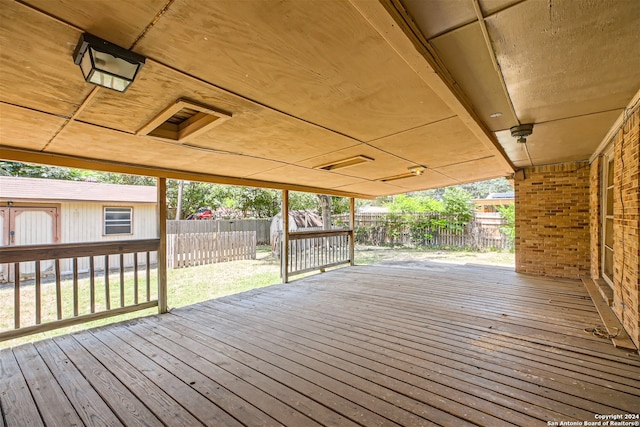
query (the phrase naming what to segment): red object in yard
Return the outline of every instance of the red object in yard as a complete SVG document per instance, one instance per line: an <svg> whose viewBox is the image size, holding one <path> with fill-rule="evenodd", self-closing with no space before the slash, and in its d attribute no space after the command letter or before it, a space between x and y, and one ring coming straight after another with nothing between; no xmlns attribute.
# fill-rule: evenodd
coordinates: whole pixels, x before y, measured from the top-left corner
<svg viewBox="0 0 640 427"><path fill-rule="evenodd" d="M197 210L197 212L188 216L187 219L194 220L202 220L211 219L213 215L211 210L207 208L201 208Z"/></svg>

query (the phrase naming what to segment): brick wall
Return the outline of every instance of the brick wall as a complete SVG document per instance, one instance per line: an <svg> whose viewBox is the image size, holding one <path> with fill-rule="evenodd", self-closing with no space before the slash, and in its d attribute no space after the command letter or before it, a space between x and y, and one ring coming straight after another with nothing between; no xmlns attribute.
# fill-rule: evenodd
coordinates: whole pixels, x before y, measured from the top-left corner
<svg viewBox="0 0 640 427"><path fill-rule="evenodd" d="M640 266L640 193L639 189L640 171L640 109L635 109L614 139L614 296L613 307L614 311L637 346L640 346L639 312Z"/></svg>
<svg viewBox="0 0 640 427"><path fill-rule="evenodd" d="M597 157L591 165L590 172L590 239L591 237L590 252L591 276L595 280L601 276L601 239L602 221L600 205L601 200L601 191L602 157Z"/></svg>
<svg viewBox="0 0 640 427"><path fill-rule="evenodd" d="M590 247L589 210L590 198L589 187L590 181L589 177L590 167L586 161L528 168L516 174L515 185L516 231L515 247L516 257L516 271L525 273L555 277L575 278L590 274Z"/></svg>

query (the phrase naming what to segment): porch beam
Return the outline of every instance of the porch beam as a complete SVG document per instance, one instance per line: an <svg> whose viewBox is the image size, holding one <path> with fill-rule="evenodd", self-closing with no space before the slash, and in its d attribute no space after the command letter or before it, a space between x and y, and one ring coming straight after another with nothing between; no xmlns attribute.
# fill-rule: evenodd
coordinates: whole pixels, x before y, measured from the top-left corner
<svg viewBox="0 0 640 427"><path fill-rule="evenodd" d="M157 178L157 207L158 229L158 236L160 240L157 254L158 258L158 313L166 313L168 310L167 295L167 262L166 251L167 243L166 225L167 217L166 178Z"/></svg>

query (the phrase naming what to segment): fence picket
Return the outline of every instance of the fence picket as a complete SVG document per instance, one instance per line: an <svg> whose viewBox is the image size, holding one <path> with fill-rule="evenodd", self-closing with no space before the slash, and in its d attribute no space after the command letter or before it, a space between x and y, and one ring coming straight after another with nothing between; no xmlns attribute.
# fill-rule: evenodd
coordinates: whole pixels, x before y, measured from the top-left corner
<svg viewBox="0 0 640 427"><path fill-rule="evenodd" d="M231 232L168 234L167 239L167 252L168 268L183 268L221 262L256 258L256 231L235 231Z"/></svg>
<svg viewBox="0 0 640 427"><path fill-rule="evenodd" d="M461 247L477 249L488 249L509 250L513 249L513 241L500 230L505 224L503 219L498 216L494 217L480 216L473 219L461 229L438 225L437 221L450 221L447 216L434 213L393 215L393 218L409 218L408 222L399 226L397 222L389 223L390 214L363 214L357 213L355 217L356 243L376 246L394 244L440 247ZM413 240L411 224L413 219L419 219L431 222L425 232L426 236L418 241ZM341 214L331 217L335 223L345 222L349 221L348 214Z"/></svg>

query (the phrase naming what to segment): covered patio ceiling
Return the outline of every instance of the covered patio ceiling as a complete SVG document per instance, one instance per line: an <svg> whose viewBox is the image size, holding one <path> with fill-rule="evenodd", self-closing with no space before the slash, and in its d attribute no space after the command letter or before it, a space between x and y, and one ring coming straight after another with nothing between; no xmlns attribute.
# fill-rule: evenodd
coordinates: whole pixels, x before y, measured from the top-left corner
<svg viewBox="0 0 640 427"><path fill-rule="evenodd" d="M510 175L518 167L588 159L640 87L640 2L635 0L563 1L541 0L447 0L253 1L152 0L136 2L105 0L0 0L0 158L225 183L291 189L361 197L388 195ZM79 37L85 31L148 57L132 88L123 94L86 84L71 57ZM180 99L231 117L218 125L187 140L175 141L147 135L149 124ZM523 122L536 124L527 144L517 144L508 129ZM407 168L424 165L426 173L414 177ZM356 163L340 168L339 162Z"/></svg>

